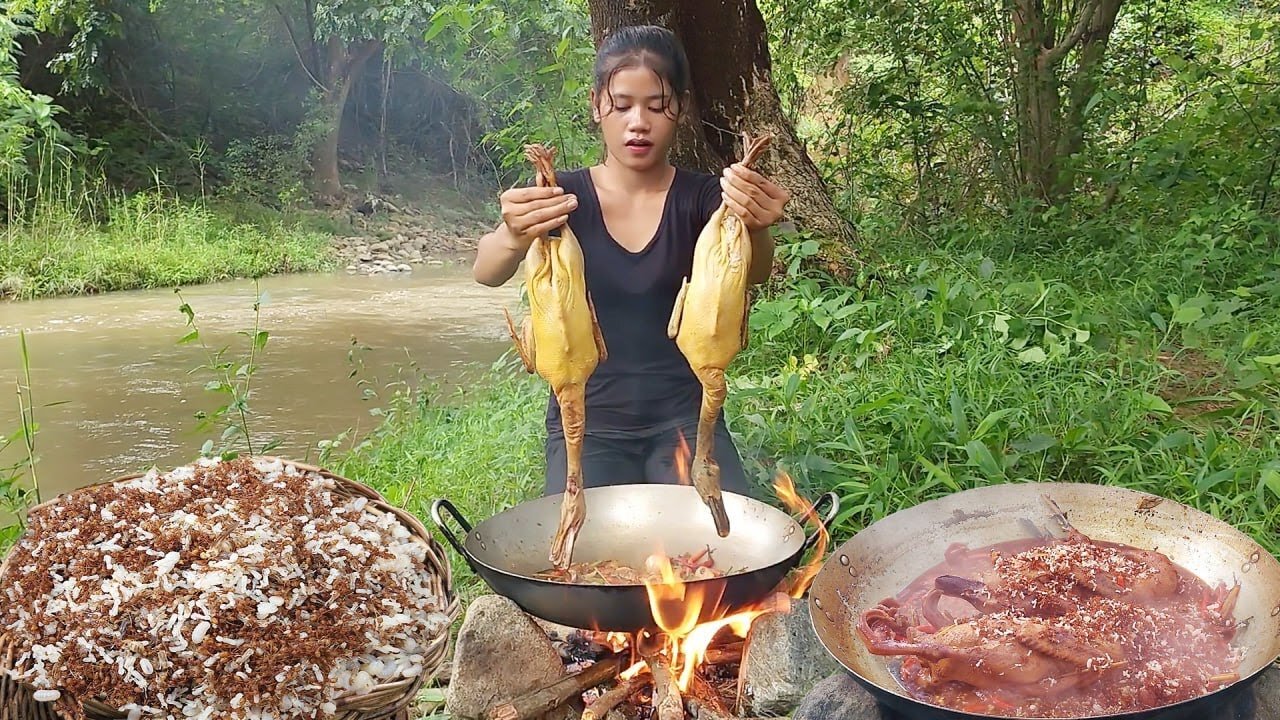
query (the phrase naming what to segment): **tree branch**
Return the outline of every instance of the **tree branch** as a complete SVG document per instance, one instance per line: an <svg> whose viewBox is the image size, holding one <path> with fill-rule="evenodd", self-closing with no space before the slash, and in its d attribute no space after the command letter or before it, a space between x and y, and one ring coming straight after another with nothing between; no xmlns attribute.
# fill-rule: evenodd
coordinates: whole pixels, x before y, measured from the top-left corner
<svg viewBox="0 0 1280 720"><path fill-rule="evenodd" d="M330 89L325 84L318 80L307 62L303 57L301 48L298 43L292 22L287 14L279 4L275 2L274 6L282 19L299 63L307 75L321 92L326 92Z"/></svg>
<svg viewBox="0 0 1280 720"><path fill-rule="evenodd" d="M1052 65L1059 63L1084 37L1101 5L1102 0L1090 0L1083 4L1076 24L1070 33L1060 42L1048 50L1045 54L1045 63Z"/></svg>
<svg viewBox="0 0 1280 720"><path fill-rule="evenodd" d="M307 23L308 35L310 39L309 47L313 67L320 67L321 63L320 47L316 39L316 27L315 23L316 11L316 0L304 0L304 17Z"/></svg>

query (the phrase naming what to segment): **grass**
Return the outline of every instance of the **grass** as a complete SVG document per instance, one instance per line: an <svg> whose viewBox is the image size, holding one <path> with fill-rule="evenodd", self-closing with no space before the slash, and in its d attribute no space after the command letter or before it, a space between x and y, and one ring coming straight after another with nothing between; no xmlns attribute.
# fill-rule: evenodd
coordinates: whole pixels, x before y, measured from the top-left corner
<svg viewBox="0 0 1280 720"><path fill-rule="evenodd" d="M796 270L754 305L751 342L730 371L729 424L764 499L775 468L784 467L809 496L834 488L843 497L836 538L846 537L889 513L937 496L994 482L1053 481L1105 483L1140 489L1187 503L1231 523L1280 555L1280 355L1280 264L1265 250L1276 229L1246 240L1227 212L1216 225L1125 233L1108 241L1104 226L1075 228L1086 235L1039 252L1026 235L955 227L932 238L886 243L887 270L865 287L841 287ZM480 520L540 492L543 384L508 363L493 367L486 380L460 395L404 398L371 442L342 457L342 469L374 485L424 519L434 498L447 496L470 518ZM453 564L464 597L481 590L460 557ZM798 258L814 248L802 239L780 249L782 257ZM1229 260L1217 257L1217 248L1232 237L1240 242Z"/></svg>
<svg viewBox="0 0 1280 720"><path fill-rule="evenodd" d="M97 209L64 197L44 198L0 227L0 297L23 300L39 297L185 285L279 273L327 270L335 266L328 234L298 227L279 218L262 218L252 222L241 221L201 201L177 199L160 192L146 192L128 196L108 195Z"/></svg>
<svg viewBox="0 0 1280 720"><path fill-rule="evenodd" d="M770 482L776 467L786 468L806 496L835 489L843 504L833 532L837 542L898 509L964 489L998 482L1057 481L1104 483L1144 490L1194 506L1243 530L1274 554L1280 552L1280 262L1267 249L1280 235L1276 225L1229 207L1205 210L1200 219L1162 227L1134 225L1116 233L1113 219L1053 230L951 226L927 235L887 239L880 244L887 262L869 281L846 287L805 272L800 261L817 247L803 237L786 239L778 255L795 267L754 303L750 343L730 371L729 420L760 498L771 499ZM508 356L447 394L429 383L390 383L380 427L352 448L325 447L320 463L366 483L429 524L433 500L447 498L475 523L541 492L543 423L547 387ZM488 589L451 548L446 547L462 607ZM429 686L420 695L415 717L440 717L443 689Z"/></svg>
<svg viewBox="0 0 1280 720"><path fill-rule="evenodd" d="M760 498L770 500L772 473L784 467L807 497L835 489L843 504L833 532L837 543L898 509L979 485L1004 482L1054 481L1108 484L1143 490L1190 505L1232 524L1280 557L1280 263L1268 249L1280 234L1276 226L1226 208L1206 211L1204 219L1162 227L1135 225L1117 234L1109 221L1054 231L949 227L932 236L900 238L882 244L889 263L874 280L859 287L838 286L797 268L754 304L750 344L730 370L729 423ZM497 364L466 392L401 395L372 439L338 458L341 471L372 485L427 522L433 499L446 496L474 523L541 492L543 384L508 361ZM456 590L464 604L488 589L449 548ZM816 247L801 238L779 248L783 261L800 260ZM433 688L417 717L439 717L440 690Z"/></svg>
<svg viewBox="0 0 1280 720"><path fill-rule="evenodd" d="M471 522L477 522L542 491L543 445L541 431L547 395L546 386L517 368L510 354L462 389L443 395L428 385L418 392L399 392L389 400L384 422L354 450L336 455L332 464L336 471L376 486L390 501L429 523L431 504L438 498L448 498ZM466 600L482 590L462 557L449 550L459 592Z"/></svg>

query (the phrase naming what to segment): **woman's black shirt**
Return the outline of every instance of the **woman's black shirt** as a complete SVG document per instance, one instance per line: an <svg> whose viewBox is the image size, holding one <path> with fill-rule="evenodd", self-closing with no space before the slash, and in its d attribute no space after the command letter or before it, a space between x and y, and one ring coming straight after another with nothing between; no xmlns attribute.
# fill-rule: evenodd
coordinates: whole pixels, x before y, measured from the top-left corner
<svg viewBox="0 0 1280 720"><path fill-rule="evenodd" d="M620 246L608 233L589 170L583 169L557 173L557 183L578 198L578 207L570 214L569 225L582 246L587 289L594 304L609 358L599 364L586 385L586 432L604 437L620 437L657 432L697 416L702 390L686 359L666 333L676 295L692 266L693 249L698 235L722 201L718 176L677 168L656 233L646 247L636 254ZM550 396L545 425L550 436L562 435L558 403Z"/></svg>

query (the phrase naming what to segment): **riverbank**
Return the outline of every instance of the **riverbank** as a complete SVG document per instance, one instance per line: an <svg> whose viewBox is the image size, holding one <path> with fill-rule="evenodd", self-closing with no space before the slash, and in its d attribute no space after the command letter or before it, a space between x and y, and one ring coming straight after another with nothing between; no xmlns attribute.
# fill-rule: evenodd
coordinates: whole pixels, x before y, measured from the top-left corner
<svg viewBox="0 0 1280 720"><path fill-rule="evenodd" d="M468 260L478 238L493 223L487 208L449 185L423 183L421 197L355 195L343 208L281 211L242 202L182 198L151 192L108 197L94 212L56 202L42 203L26 218L0 227L0 301L154 288L186 286L280 274L343 270L366 275L411 272L415 266L435 266Z"/></svg>

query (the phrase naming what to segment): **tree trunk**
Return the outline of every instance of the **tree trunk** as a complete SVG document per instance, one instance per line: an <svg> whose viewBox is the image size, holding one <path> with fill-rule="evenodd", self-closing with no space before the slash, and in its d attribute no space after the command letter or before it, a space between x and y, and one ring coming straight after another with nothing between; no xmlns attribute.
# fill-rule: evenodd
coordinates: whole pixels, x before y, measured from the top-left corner
<svg viewBox="0 0 1280 720"><path fill-rule="evenodd" d="M322 95L324 108L327 114L328 127L325 135L318 143L313 154L313 188L322 200L332 200L340 197L342 193L338 163L338 150L344 113L351 85L362 71L365 64L381 47L381 41L368 40L352 48L335 36L327 42L327 61Z"/></svg>
<svg viewBox="0 0 1280 720"><path fill-rule="evenodd" d="M1014 71L1013 86L1016 100L1020 181L1030 195L1045 205L1053 204L1072 191L1074 179L1066 159L1083 148L1087 105L1098 87L1098 71L1123 0L1083 0L1075 5L1066 25L1058 27L1056 11L1047 11L1043 0L1013 0L1012 11ZM1060 67L1071 50L1078 50L1076 69L1065 84ZM1067 108L1063 110L1062 93L1065 85L1069 93Z"/></svg>
<svg viewBox="0 0 1280 720"><path fill-rule="evenodd" d="M787 216L803 229L811 231L821 240L828 268L842 274L859 261L863 249L851 224L839 213L820 174L786 118L773 83L765 24L754 0L589 0L593 39L597 48L609 33L624 25L651 24L667 27L678 35L689 57L694 101L678 134L672 160L679 166L716 173L742 156L741 135L744 130L755 135L771 133L776 137L759 163L761 170L793 194Z"/></svg>
<svg viewBox="0 0 1280 720"><path fill-rule="evenodd" d="M1102 0L1092 18L1081 40L1076 69L1069 83L1069 100L1057 155L1065 160L1080 152L1084 145L1086 117L1086 108L1098 89L1102 62L1123 0ZM1074 189L1074 175L1069 164L1059 172L1055 195L1062 196Z"/></svg>

